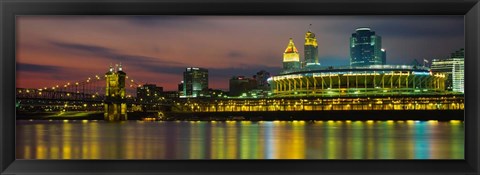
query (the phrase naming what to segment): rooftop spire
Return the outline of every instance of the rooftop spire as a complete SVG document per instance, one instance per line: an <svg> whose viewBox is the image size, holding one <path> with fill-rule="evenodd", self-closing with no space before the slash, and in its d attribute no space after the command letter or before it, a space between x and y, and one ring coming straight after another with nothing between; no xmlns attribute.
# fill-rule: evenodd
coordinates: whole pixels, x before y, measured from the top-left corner
<svg viewBox="0 0 480 175"><path fill-rule="evenodd" d="M289 40L289 44L288 44L286 49L285 52L286 53L298 53L298 51L294 44L293 40L291 37Z"/></svg>

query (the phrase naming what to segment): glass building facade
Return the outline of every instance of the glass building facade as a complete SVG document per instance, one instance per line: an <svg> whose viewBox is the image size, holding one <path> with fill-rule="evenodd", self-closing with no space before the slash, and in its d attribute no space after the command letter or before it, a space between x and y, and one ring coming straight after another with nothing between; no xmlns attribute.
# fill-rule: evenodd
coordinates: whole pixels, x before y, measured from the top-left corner
<svg viewBox="0 0 480 175"><path fill-rule="evenodd" d="M183 85L183 96L181 97L198 97L207 96L208 94L208 71L207 69L191 67L190 68L186 68L186 69L183 75L184 76Z"/></svg>
<svg viewBox="0 0 480 175"><path fill-rule="evenodd" d="M380 65L385 64L386 57L385 59L382 50L382 42L381 37L375 34L376 33L369 28L363 27L361 28L357 28L355 33L352 34L350 40L350 66L354 66Z"/></svg>

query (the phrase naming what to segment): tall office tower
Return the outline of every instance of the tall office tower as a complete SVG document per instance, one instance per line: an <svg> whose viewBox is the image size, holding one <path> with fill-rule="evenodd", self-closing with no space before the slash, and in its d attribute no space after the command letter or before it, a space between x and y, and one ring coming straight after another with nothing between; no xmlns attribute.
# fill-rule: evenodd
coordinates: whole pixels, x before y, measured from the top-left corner
<svg viewBox="0 0 480 175"><path fill-rule="evenodd" d="M304 54L305 64L306 66L317 65L321 65L319 64L318 55L318 46L316 38L314 33L313 33L309 30L308 30L305 35Z"/></svg>
<svg viewBox="0 0 480 175"><path fill-rule="evenodd" d="M382 45L382 41L380 36L376 35L374 31L371 31L371 29L366 27L357 28L355 33L352 34L350 40L350 65L353 66L381 65L383 63L382 58L382 50L381 52Z"/></svg>
<svg viewBox="0 0 480 175"><path fill-rule="evenodd" d="M386 50L382 48L381 51L382 65L386 65Z"/></svg>
<svg viewBox="0 0 480 175"><path fill-rule="evenodd" d="M183 97L198 97L207 96L208 94L208 71L207 69L191 67L190 68L186 68L186 70L183 75L184 75L183 86Z"/></svg>
<svg viewBox="0 0 480 175"><path fill-rule="evenodd" d="M464 50L463 48L455 52L450 55L450 58L444 59L436 59L432 60L432 63L431 68L432 72L441 72L446 74L446 80L445 84L446 90L460 92L464 93Z"/></svg>
<svg viewBox="0 0 480 175"><path fill-rule="evenodd" d="M296 69L300 69L301 65L300 63L300 59L298 51L295 46L292 38L290 38L289 43L283 55L283 67L284 71L294 70Z"/></svg>

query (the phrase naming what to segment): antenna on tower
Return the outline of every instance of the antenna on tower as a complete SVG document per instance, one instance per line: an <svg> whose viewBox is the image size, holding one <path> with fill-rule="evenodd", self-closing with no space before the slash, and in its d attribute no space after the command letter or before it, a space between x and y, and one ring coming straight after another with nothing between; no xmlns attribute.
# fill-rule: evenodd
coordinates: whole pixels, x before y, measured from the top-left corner
<svg viewBox="0 0 480 175"><path fill-rule="evenodd" d="M312 24L309 24L308 31L311 31L311 28Z"/></svg>
<svg viewBox="0 0 480 175"><path fill-rule="evenodd" d="M119 67L119 71L122 71L122 63L120 61Z"/></svg>

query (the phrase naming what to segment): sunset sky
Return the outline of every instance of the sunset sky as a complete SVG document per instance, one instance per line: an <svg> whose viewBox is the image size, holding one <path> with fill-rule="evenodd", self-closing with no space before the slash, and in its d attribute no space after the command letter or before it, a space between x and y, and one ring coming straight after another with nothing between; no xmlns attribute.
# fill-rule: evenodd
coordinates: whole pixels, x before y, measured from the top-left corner
<svg viewBox="0 0 480 175"><path fill-rule="evenodd" d="M235 75L251 76L261 70L266 70L273 75L278 74L282 66L282 55L288 43L289 38L293 38L303 61L303 49L304 35L311 23L311 31L316 34L319 47L319 61L324 66L340 66L349 64L349 38L357 27L369 27L382 37L383 48L387 49L387 64L410 64L413 59L421 60L425 59L445 58L451 53L464 47L464 16L74 16L17 16L17 87L26 88L40 88L82 80L89 76L103 75L111 64L121 63L128 76L142 83L152 83L163 86L165 90L176 90L178 84L182 79L182 73L186 67L203 67L209 70L209 88L228 90L228 80Z"/></svg>

